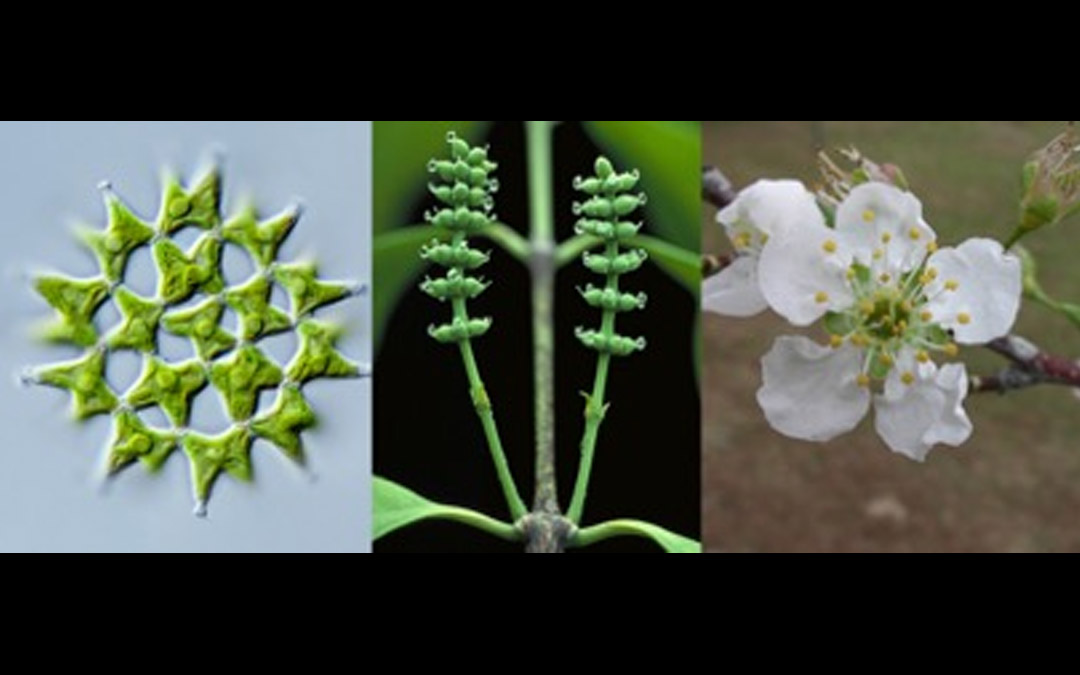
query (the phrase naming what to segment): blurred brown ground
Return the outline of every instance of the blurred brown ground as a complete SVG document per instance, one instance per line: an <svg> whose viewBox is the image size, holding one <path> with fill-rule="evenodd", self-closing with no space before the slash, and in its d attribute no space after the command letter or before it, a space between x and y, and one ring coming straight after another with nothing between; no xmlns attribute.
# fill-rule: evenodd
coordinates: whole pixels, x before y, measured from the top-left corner
<svg viewBox="0 0 1080 675"><path fill-rule="evenodd" d="M704 534L707 550L726 552L982 552L1080 551L1080 402L1067 389L1045 388L1011 395L971 398L966 407L976 427L973 439L961 449L938 448L924 466L892 454L875 435L869 418L857 432L825 446L789 441L769 429L754 399L760 383L759 360L777 336L793 332L774 316L742 321L709 316L704 319L703 418ZM943 242L953 245L972 235L1007 237L1016 218L1021 163L1063 128L1063 122L706 122L705 161L722 167L739 187L763 177L815 179L815 148L857 145L868 157L901 165ZM1053 295L1080 302L1080 220L1030 238L1028 247L1039 256L1044 284ZM1033 306L1025 306L1017 331L1052 351L1080 356L1080 334L1062 319ZM728 251L711 207L705 207L705 252ZM973 373L991 373L1003 364L993 356L970 350L963 356Z"/></svg>

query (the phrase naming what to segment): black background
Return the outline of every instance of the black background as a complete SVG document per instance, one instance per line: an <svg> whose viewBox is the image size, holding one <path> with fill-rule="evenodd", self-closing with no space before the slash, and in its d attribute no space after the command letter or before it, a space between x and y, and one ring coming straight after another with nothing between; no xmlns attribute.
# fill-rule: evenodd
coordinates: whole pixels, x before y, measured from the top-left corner
<svg viewBox="0 0 1080 675"><path fill-rule="evenodd" d="M646 352L613 360L606 398L612 406L601 429L584 518L585 526L617 518L639 518L696 539L700 532L700 400L692 363L697 300L653 264L620 279L627 292L645 291L650 298L646 310L618 315L617 333L648 339ZM472 508L506 522L510 518L470 396L458 348L441 345L428 337L427 327L449 320L450 309L416 290L406 294L391 318L375 367L375 472L437 502ZM485 240L473 239L473 248L493 249L492 261L474 274L496 282L469 307L471 317L493 316L493 329L473 344L513 474L526 505L532 507L535 448L530 289L527 268ZM592 390L597 356L574 338L575 326L599 327L600 312L586 305L575 290L590 282L602 286L603 279L574 262L559 272L556 299L556 439L560 505L568 508L577 471L585 401L579 392ZM495 122L488 137L501 188L495 199L497 216L527 237L529 214L524 127L520 122ZM571 187L575 175L590 175L599 150L577 122L564 122L555 130L554 165L556 237L561 242L573 235L572 203L580 197ZM434 522L410 526L376 543L375 552L521 552L524 548L454 523ZM583 550L594 552L655 552L659 549L649 540L619 539ZM434 200L425 197L408 222L419 222Z"/></svg>

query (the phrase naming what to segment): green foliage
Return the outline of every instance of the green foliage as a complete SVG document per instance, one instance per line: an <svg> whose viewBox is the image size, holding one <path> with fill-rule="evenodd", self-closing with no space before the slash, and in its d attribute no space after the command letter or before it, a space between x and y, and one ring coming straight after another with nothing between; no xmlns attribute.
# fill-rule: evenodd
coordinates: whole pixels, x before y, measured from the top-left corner
<svg viewBox="0 0 1080 675"><path fill-rule="evenodd" d="M27 374L27 381L70 391L77 420L103 414L113 415L113 435L108 449L107 470L111 477L136 462L155 473L178 448L182 447L189 461L198 513L204 514L214 483L223 472L241 481L252 480L250 456L253 438L264 438L296 463L304 460L301 432L316 425L315 415L302 394L302 385L320 377L356 377L362 370L338 352L335 345L341 329L311 317L317 310L354 294L353 285L320 281L314 263L279 263L276 259L281 245L296 226L300 213L295 207L262 222L249 204L228 220L221 216L221 174L215 167L188 189L171 176L164 182L158 218L153 225L143 222L107 187L104 194L108 223L103 231L82 227L77 233L99 262L101 276L87 280L45 275L34 280L34 287L57 314L41 331L44 339L85 348L85 355L71 362L37 369ZM210 385L218 392L236 426L220 436L210 437L188 429L192 401ZM125 270L132 251L149 246L157 269L157 297L143 298L125 285ZM143 354L142 375L123 396L112 392L106 379L108 355L119 350L132 350ZM223 246L235 245L249 253L256 270L251 279L227 289L221 269ZM269 359L256 344L266 336L289 331L296 332L300 346L286 369ZM198 358L171 364L160 355L157 338L161 330L191 340ZM93 323L98 310L111 299L121 315L121 322L103 337ZM171 428L155 429L142 420L135 411L155 405L168 416ZM187 253L169 237L190 226L204 232ZM279 284L292 300L291 314L272 304L272 285ZM241 322L236 336L220 325L227 305L235 310ZM277 404L260 414L257 408L261 391L278 390Z"/></svg>

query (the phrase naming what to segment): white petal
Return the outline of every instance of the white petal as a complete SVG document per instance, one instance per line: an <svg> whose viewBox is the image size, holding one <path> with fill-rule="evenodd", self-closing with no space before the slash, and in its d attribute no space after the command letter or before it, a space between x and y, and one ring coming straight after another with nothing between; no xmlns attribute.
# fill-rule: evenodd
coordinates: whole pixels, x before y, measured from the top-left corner
<svg viewBox="0 0 1080 675"><path fill-rule="evenodd" d="M937 366L931 361L920 364L917 357L918 351L911 347L905 347L899 354L895 355L895 364L885 381L884 396L890 400L896 400L906 395L910 387L914 384L928 380L932 381L938 374ZM904 374L909 374L915 379L911 385L904 382Z"/></svg>
<svg viewBox="0 0 1080 675"><path fill-rule="evenodd" d="M854 304L854 297L846 276L852 260L849 250L838 240L835 232L820 223L794 229L770 239L762 252L758 272L762 292L772 309L798 327L811 325L830 311L842 311Z"/></svg>
<svg viewBox="0 0 1080 675"><path fill-rule="evenodd" d="M777 340L773 348L763 359L763 374L764 384L757 397L768 421L775 430L789 437L809 441L828 441L854 429L867 414L871 398L869 391L857 384L862 364L862 351L848 346L837 350L821 346L804 337L782 337Z"/></svg>
<svg viewBox="0 0 1080 675"><path fill-rule="evenodd" d="M836 219L836 231L854 251L857 260L864 265L894 276L917 268L926 256L929 244L936 241L936 234L923 219L921 202L912 194L883 183L866 183L855 188L839 207ZM881 252L880 260L875 261L875 252Z"/></svg>
<svg viewBox="0 0 1080 675"><path fill-rule="evenodd" d="M933 447L940 443L957 446L967 441L972 432L972 425L963 409L963 402L969 392L966 371L962 365L952 364L943 368L932 378L921 379L899 391L892 387L885 395L876 397L876 430L891 450L920 462L924 461Z"/></svg>
<svg viewBox="0 0 1080 675"><path fill-rule="evenodd" d="M988 239L971 239L955 249L942 249L929 258L927 267L936 271L937 277L926 289L930 301L925 308L933 314L936 323L954 331L956 341L963 344L985 344L1010 332L1016 320L1020 305L1022 286L1021 263L1016 256L1006 253L999 242ZM955 291L948 290L946 286L952 282L958 284Z"/></svg>
<svg viewBox="0 0 1080 675"><path fill-rule="evenodd" d="M755 257L746 256L738 258L729 266L719 274L706 280L703 285L703 308L708 311L727 316L744 318L754 316L766 310L768 305L759 288L757 268L759 262Z"/></svg>
<svg viewBox="0 0 1080 675"><path fill-rule="evenodd" d="M772 237L777 236L792 228L826 224L814 196L800 182L791 180L774 181L762 180L743 190L735 201L718 214L718 221L722 224L733 241L737 235L744 232ZM754 236L754 240L760 243L760 236Z"/></svg>

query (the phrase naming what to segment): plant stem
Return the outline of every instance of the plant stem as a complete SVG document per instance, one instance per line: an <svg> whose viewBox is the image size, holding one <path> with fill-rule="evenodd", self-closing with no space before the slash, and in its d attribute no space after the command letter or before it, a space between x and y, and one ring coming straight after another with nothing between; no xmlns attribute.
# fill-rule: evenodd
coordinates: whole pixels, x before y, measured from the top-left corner
<svg viewBox="0 0 1080 675"><path fill-rule="evenodd" d="M443 511L434 519L459 523L487 533L504 540L512 542L521 542L523 534L516 526L498 521L480 513L467 509L452 507L443 507Z"/></svg>
<svg viewBox="0 0 1080 675"><path fill-rule="evenodd" d="M586 408L586 423L581 446L581 457L578 475L570 508L567 517L573 524L580 524L591 474L599 430L605 415L607 406L604 401L611 357L611 353L603 353L599 355L593 391ZM615 311L605 311L603 315L601 331L605 336L613 336L616 315ZM607 277L607 289L615 292L619 291L618 275L612 274ZM609 259L613 259L618 255L619 247L618 243L612 242L606 246L606 254Z"/></svg>
<svg viewBox="0 0 1080 675"><path fill-rule="evenodd" d="M520 496L509 468L495 421L491 402L484 386L472 348L470 339L466 338L458 342L469 382L471 396L483 429L502 489L514 521L518 521L527 514L527 510ZM452 303L454 320L467 323L469 319L465 299L455 298ZM456 246L464 242L465 237L464 233L457 233L453 240ZM457 267L457 274L463 274L462 270Z"/></svg>
<svg viewBox="0 0 1080 675"><path fill-rule="evenodd" d="M547 121L526 121L528 149L530 200L530 266L532 286L532 316L534 360L534 393L536 436L534 509L537 513L560 515L557 487L555 447L554 370L554 317L555 243L553 209L552 123Z"/></svg>

